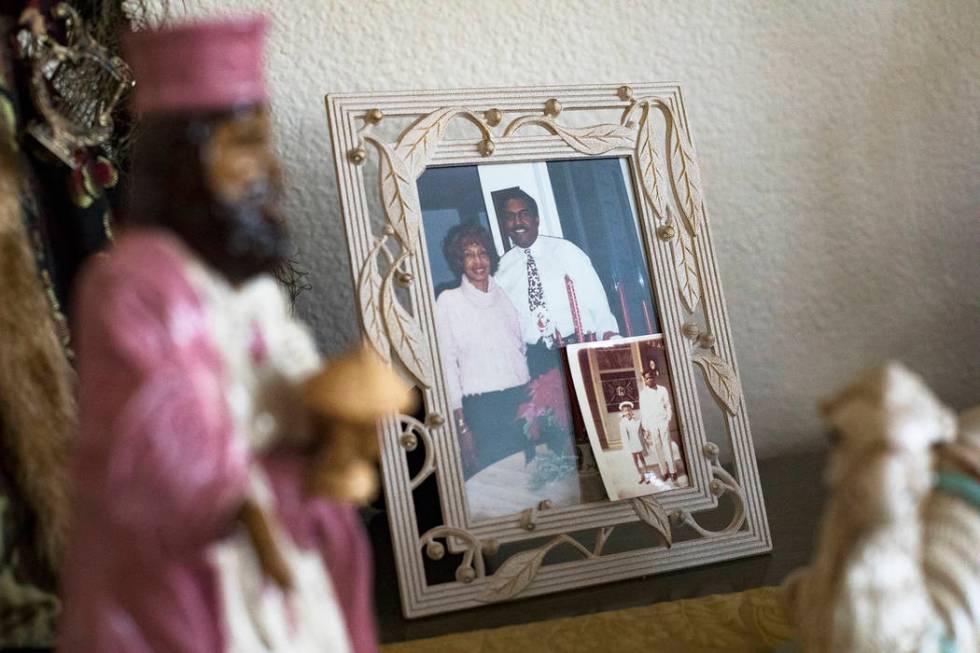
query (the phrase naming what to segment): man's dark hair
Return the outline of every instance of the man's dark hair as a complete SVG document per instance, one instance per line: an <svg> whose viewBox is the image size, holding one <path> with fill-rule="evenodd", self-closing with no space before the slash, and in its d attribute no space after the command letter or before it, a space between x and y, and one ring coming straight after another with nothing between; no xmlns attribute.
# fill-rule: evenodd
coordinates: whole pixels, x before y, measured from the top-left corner
<svg viewBox="0 0 980 653"><path fill-rule="evenodd" d="M453 226L448 232L442 243L442 252L452 272L460 277L463 273L464 252L466 247L472 244L477 244L485 248L490 261L491 274L496 272L498 259L492 239L488 231L477 222L465 222Z"/></svg>
<svg viewBox="0 0 980 653"><path fill-rule="evenodd" d="M518 186L515 186L492 192L494 207L498 217L502 217L503 212L508 201L515 199L523 201L526 209L536 217L539 217L538 206L534 198Z"/></svg>

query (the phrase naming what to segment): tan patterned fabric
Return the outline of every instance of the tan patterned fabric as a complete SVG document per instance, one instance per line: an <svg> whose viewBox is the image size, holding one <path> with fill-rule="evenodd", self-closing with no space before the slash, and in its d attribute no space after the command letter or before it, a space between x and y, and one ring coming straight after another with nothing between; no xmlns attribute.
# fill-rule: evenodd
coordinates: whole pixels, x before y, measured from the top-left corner
<svg viewBox="0 0 980 653"><path fill-rule="evenodd" d="M766 587L732 594L716 595L695 599L654 604L649 606L450 635L383 646L382 653L508 653L533 650L537 653L562 653L604 651L669 651L681 653L731 651L771 651L791 638L793 634L780 600L780 588Z"/></svg>

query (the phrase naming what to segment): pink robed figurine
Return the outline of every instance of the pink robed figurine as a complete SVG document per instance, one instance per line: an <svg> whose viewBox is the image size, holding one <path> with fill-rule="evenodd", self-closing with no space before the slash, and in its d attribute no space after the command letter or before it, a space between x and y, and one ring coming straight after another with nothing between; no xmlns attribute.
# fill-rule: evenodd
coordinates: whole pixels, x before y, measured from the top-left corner
<svg viewBox="0 0 980 653"><path fill-rule="evenodd" d="M78 334L80 429L73 475L76 504L63 581L65 606L59 648L65 652L376 651L371 590L370 548L353 505L311 492L344 473L314 467L337 463L323 436L331 417L318 409L311 386L322 387L320 358L306 329L291 317L287 302L270 273L283 261L286 230L273 209L280 173L270 147L261 64L262 20L246 19L190 25L128 35L128 57L136 78L135 106L142 132L133 154L132 198L127 225L110 253L87 268L79 285L75 324ZM341 458L353 459L349 442Z"/></svg>

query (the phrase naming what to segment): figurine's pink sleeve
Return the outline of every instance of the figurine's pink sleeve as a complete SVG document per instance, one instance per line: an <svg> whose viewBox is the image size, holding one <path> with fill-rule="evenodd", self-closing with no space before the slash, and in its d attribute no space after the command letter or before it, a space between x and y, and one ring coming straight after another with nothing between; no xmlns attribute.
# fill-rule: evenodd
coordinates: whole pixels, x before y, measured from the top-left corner
<svg viewBox="0 0 980 653"><path fill-rule="evenodd" d="M133 544L157 546L172 552L201 545L220 535L229 527L246 491L248 457L243 439L236 437L223 393L223 366L210 336L207 311L185 275L185 264L176 245L167 236L142 234L123 238L108 258L96 266L83 281L77 318L79 341L81 431L79 445L78 491L101 507L109 526L139 540Z"/></svg>

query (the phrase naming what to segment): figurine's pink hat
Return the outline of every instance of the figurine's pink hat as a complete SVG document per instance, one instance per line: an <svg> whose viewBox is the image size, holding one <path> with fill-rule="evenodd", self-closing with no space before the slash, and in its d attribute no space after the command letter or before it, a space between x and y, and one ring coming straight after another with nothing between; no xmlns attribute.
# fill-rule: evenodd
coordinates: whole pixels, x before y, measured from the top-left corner
<svg viewBox="0 0 980 653"><path fill-rule="evenodd" d="M263 17L254 16L181 24L158 29L127 33L124 37L124 49L136 81L134 105L138 113L177 113L227 109L235 106L264 103L268 99L262 68L262 49L267 22Z"/></svg>

